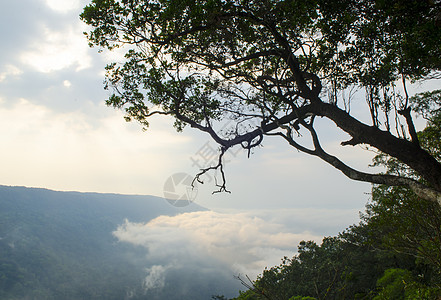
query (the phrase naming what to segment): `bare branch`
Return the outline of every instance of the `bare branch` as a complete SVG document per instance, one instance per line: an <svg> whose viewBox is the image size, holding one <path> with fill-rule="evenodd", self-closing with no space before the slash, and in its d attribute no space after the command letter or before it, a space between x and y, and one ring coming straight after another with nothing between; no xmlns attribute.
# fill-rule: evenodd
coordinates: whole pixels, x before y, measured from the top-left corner
<svg viewBox="0 0 441 300"><path fill-rule="evenodd" d="M234 277L239 280L243 286L257 294L260 295L269 300L277 300L268 295L264 290L256 286L253 282L249 277L250 276L246 275L248 282L241 278L240 275Z"/></svg>
<svg viewBox="0 0 441 300"><path fill-rule="evenodd" d="M218 163L216 165L201 169L201 172L197 173L191 185L193 187L194 187L196 181L202 184L204 183L200 176L202 176L208 172L212 170L219 170L221 174L221 181L222 182L218 183L216 177L215 180L215 184L217 188L218 186L218 190L212 192L212 194L224 192L231 193L226 187L226 180L223 163L222 159L227 149L223 147L221 147L220 152L218 159Z"/></svg>

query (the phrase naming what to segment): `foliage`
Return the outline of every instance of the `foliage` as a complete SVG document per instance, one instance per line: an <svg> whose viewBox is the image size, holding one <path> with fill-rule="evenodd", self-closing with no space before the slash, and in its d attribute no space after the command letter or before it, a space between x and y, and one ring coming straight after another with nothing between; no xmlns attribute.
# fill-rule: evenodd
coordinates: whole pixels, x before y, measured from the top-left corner
<svg viewBox="0 0 441 300"><path fill-rule="evenodd" d="M239 294L240 295L236 298L233 299L237 300L256 300L261 299L263 298L259 297L259 293L257 293L252 290L248 290L244 292L240 291Z"/></svg>
<svg viewBox="0 0 441 300"><path fill-rule="evenodd" d="M371 203L367 205L366 214L362 217L370 226L372 234L382 234L380 238L384 245L397 251L410 253L426 263L435 266L441 271L441 209L440 204L421 199L410 190L404 187L393 187L381 185L373 187ZM438 160L441 161L440 151L441 147L441 90L419 94L412 98L413 105L428 122L426 128L417 134L422 147ZM424 180L401 163L390 157L380 154L375 159L376 164L386 166L388 174L396 174L405 173L410 174L418 180Z"/></svg>
<svg viewBox="0 0 441 300"><path fill-rule="evenodd" d="M373 298L377 300L384 299L404 299L405 289L406 285L412 280L411 272L407 270L399 269L388 269L381 278L378 279L377 284L381 289L381 290L378 296Z"/></svg>
<svg viewBox="0 0 441 300"><path fill-rule="evenodd" d="M322 245L318 245L312 241L300 243L298 254L291 259L284 258L281 265L264 270L262 274L255 282L252 288L235 299L354 299L355 295L368 292L375 286L375 282L367 282L364 273L374 270L378 262L370 252L360 248L355 251L350 251L347 243L341 237L324 238ZM365 260L360 259L368 254L369 258ZM377 269L374 276L381 274ZM367 288L363 287L367 284Z"/></svg>
<svg viewBox="0 0 441 300"><path fill-rule="evenodd" d="M406 85L409 80L422 80L437 73L441 67L441 15L439 5L433 1L377 0L212 0L208 1L172 0L92 0L81 15L83 21L93 27L87 35L91 45L96 45L102 50L123 47L127 50L123 63L112 63L107 66L106 87L114 90L106 104L126 110L126 120L137 120L147 128L151 115L168 115L174 117L176 129L180 130L187 125L207 133L220 145L220 158L231 147L238 145L249 151L261 144L265 136L271 135L281 137L292 146L304 153L316 156L338 169L351 179L394 186L401 185L407 186L426 199L441 201L441 165L419 145L412 119ZM351 140L342 142L342 146L366 144L402 162L426 180L422 183L404 175L367 174L350 167L342 159L327 153L320 142L319 128L315 124L316 117L326 118L349 136ZM348 90L364 89L372 124L363 123L350 113L352 94L348 97ZM210 170L219 168L222 174L219 191L226 191L221 159L218 164L202 171L196 178ZM403 82L404 94L400 94L396 88L398 78ZM298 136L309 137L310 143L304 143ZM225 130L220 130L227 121L230 127Z"/></svg>
<svg viewBox="0 0 441 300"><path fill-rule="evenodd" d="M280 265L264 270L248 291L240 293L236 299L251 299L255 300L268 299L280 300L303 299L435 299L441 295L441 286L440 269L429 262L413 258L413 253L407 253L399 252L383 242L382 235L382 228L370 224L370 220L366 220L357 226L353 226L337 236L324 238L321 245L311 241L299 243L298 252L291 260L285 257ZM375 230L376 234L371 233Z"/></svg>
<svg viewBox="0 0 441 300"><path fill-rule="evenodd" d="M377 238L381 239L384 245L397 251L411 254L417 257L426 263L436 266L441 270L441 207L436 203L418 199L417 196L407 189L399 187L390 188L390 187L381 186L373 188L373 201L367 207L367 211L363 218L369 225L372 235L379 235Z"/></svg>
<svg viewBox="0 0 441 300"><path fill-rule="evenodd" d="M435 90L435 91L418 94L411 98L414 109L424 117L428 122L426 126L423 131L419 133L419 139L422 146L425 149L434 157L439 161L441 161L441 99L441 90Z"/></svg>
<svg viewBox="0 0 441 300"><path fill-rule="evenodd" d="M441 295L440 288L431 288L415 281L410 271L401 269L387 269L382 277L378 279L377 284L379 291L378 295L373 298L373 300L390 300L397 299L395 300L408 299L408 300L415 299L427 300L436 299Z"/></svg>

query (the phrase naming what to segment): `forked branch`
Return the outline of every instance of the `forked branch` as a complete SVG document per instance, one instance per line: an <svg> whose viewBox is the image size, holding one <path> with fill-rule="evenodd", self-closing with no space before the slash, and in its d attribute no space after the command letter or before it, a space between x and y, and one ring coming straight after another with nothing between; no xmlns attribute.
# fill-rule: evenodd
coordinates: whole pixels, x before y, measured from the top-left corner
<svg viewBox="0 0 441 300"><path fill-rule="evenodd" d="M230 193L232 192L228 190L226 186L226 178L224 170L223 157L227 150L226 148L222 147L221 146L220 152L217 163L216 165L207 167L208 168L202 168L198 174L196 174L196 175L192 182L192 187L194 187L196 182L201 183L199 184L204 184L204 182L202 178L201 177L211 170L215 170L213 171L219 170L219 171L221 175L221 180L219 184L216 177L215 178L215 184L218 189L212 192L212 194L224 192Z"/></svg>

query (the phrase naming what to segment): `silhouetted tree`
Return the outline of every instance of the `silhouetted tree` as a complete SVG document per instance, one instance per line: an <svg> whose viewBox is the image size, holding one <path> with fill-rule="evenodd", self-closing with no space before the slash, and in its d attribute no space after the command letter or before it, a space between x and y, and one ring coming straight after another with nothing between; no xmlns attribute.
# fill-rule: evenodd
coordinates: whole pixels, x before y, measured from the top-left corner
<svg viewBox="0 0 441 300"><path fill-rule="evenodd" d="M202 171L197 177L212 169L220 169L222 181L218 183L219 191L227 191L221 158L229 148L238 145L249 151L261 144L265 136L279 136L299 151L318 157L339 170L351 179L392 186L407 186L422 198L441 202L441 164L423 148L416 134L406 84L411 80L421 80L436 77L441 67L441 11L439 1L375 0L175 0L92 0L81 15L83 21L93 27L88 36L91 45L112 49L126 45L125 63L112 63L107 66L106 87L114 90L106 104L119 108L125 108L127 120L135 119L146 127L152 115L173 115L178 131L187 125L205 132L220 145L220 155L218 163ZM367 145L398 160L416 172L425 181L420 181L411 176L391 174L373 174L354 169L341 158L327 152L320 141L319 118L329 120L350 137L340 145ZM354 89L364 89L371 121L366 124L352 114L350 108ZM404 91L400 94L396 86L400 80ZM220 129L226 120L231 126L225 130ZM305 143L298 136L309 137L311 141Z"/></svg>

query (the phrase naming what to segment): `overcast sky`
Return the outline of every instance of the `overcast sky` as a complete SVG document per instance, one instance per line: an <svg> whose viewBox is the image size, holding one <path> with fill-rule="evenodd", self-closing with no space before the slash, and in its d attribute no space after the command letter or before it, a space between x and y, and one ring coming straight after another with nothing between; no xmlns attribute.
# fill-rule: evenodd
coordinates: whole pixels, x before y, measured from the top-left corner
<svg viewBox="0 0 441 300"><path fill-rule="evenodd" d="M104 105L107 94L102 85L104 65L119 54L99 53L96 48L89 48L83 33L87 28L77 17L88 1L78 0L22 0L17 1L1 1L2 45L0 49L0 107L2 166L0 173L0 184L44 187L59 190L66 190L163 195L164 185L169 177L176 173L195 174L217 147L207 136L189 129L177 134L171 125L173 120L160 117L152 120L151 127L147 132L143 132L138 124L124 122L122 113ZM210 196L215 182L208 177L206 184L200 188L195 201L210 208L254 208L343 207L358 208L364 204L366 197L363 192L369 190L369 185L351 182L337 171L314 158L301 154L277 139L268 139L248 160L244 151L235 148L228 154L227 171L228 186L232 194ZM359 156L350 153L349 160L361 166L369 162L369 153L362 154L364 161L359 163ZM337 148L340 140L332 136L323 138L329 149Z"/></svg>
<svg viewBox="0 0 441 300"><path fill-rule="evenodd" d="M98 53L97 48L89 48L83 33L88 28L81 23L78 16L88 0L0 0L0 29L2 40L0 51L0 184L39 187L60 190L153 195L162 196L173 175L178 173L196 175L198 167L216 146L206 135L189 129L177 134L172 126L172 120L159 117L152 120L150 129L145 133L137 123L126 123L121 112L105 106L107 92L103 90L104 66L119 54ZM248 261L238 262L231 259L233 249L225 250L226 262L240 266L246 265L255 270L261 270L267 262L276 263L274 256L292 255L301 239L314 238L319 242L323 235L334 235L358 220L358 215L369 198L370 184L350 181L339 172L318 159L299 153L281 141L269 138L248 159L245 152L238 150L228 153L226 167L228 187L232 194L210 195L214 188L214 181L207 178L205 185L199 188L193 201L216 212L216 214L186 215L192 225L184 228L199 240L206 240L199 245L209 251L217 243L212 241L220 234L228 235L223 230L217 234L214 222L203 222L211 231L199 235L196 229L198 220L216 220L216 224L230 224L228 220L236 220L229 233L245 230L252 236L264 236L266 241L272 241L278 250L268 252L270 247L261 245L262 240L248 241L243 247L265 249L259 258L260 264L254 265ZM339 143L346 138L337 134L334 125L323 123L325 134L321 139L328 151L335 154L342 154L351 165L366 170L373 154L360 148L340 148ZM161 224L182 230L183 216L176 219L164 219L143 228L146 235ZM135 243L130 232L135 228L129 223L118 230L118 238ZM237 252L245 258L247 252Z"/></svg>

